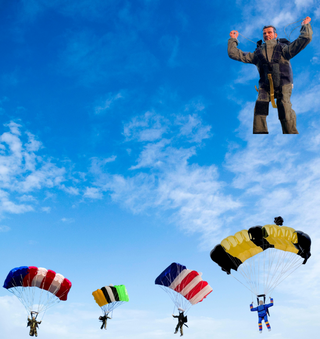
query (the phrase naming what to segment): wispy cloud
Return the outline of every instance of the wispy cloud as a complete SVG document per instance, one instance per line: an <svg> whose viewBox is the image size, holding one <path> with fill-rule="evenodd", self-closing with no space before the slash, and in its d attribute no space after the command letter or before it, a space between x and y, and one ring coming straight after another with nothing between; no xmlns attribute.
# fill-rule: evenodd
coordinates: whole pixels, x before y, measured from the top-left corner
<svg viewBox="0 0 320 339"><path fill-rule="evenodd" d="M62 218L61 220L63 223L67 223L67 224L75 222L76 221L72 218L64 218L66 217Z"/></svg>
<svg viewBox="0 0 320 339"><path fill-rule="evenodd" d="M15 122L11 122L3 126L9 130L0 135L0 211L2 215L4 212L15 213L22 213L34 210L33 204L37 200L33 193L42 189L57 187L64 181L65 169L54 164L49 159L37 154L42 150L42 144L36 139L34 135L27 131L24 132L22 126ZM24 205L16 201L25 202Z"/></svg>
<svg viewBox="0 0 320 339"><path fill-rule="evenodd" d="M6 232L10 231L11 228L5 225L0 225L0 232Z"/></svg>
<svg viewBox="0 0 320 339"><path fill-rule="evenodd" d="M169 221L177 224L187 232L198 232L205 234L218 232L221 226L224 213L238 208L242 205L224 192L225 183L219 180L218 170L216 166L201 166L190 162L190 158L197 155L197 149L209 135L210 127L204 124L200 116L190 111L188 116L177 116L169 120L160 115L148 112L141 116L135 117L123 127L127 142L136 143L135 147L142 148L138 154L136 165L130 166L131 174L127 176L119 174L112 175L96 165L95 170L95 185L98 189L93 189L94 195L100 197L99 193L108 192L114 200L130 209L135 213L147 212L151 209L161 211L169 211L173 213Z"/></svg>
<svg viewBox="0 0 320 339"><path fill-rule="evenodd" d="M114 95L111 94L110 93L106 99L102 99L98 102L94 108L95 115L96 114L102 114L109 110L112 104L123 97L121 93L118 93Z"/></svg>

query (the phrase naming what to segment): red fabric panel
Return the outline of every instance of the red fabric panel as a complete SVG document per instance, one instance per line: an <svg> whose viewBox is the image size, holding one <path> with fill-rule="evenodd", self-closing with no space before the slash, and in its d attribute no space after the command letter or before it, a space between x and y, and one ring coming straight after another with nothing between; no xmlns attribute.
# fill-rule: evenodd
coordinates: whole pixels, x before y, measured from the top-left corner
<svg viewBox="0 0 320 339"><path fill-rule="evenodd" d="M55 278L56 272L52 271L53 270L48 270L47 274L46 275L45 279L43 279L43 280L40 287L41 289L48 290L54 278Z"/></svg>
<svg viewBox="0 0 320 339"><path fill-rule="evenodd" d="M208 285L208 282L204 281L200 281L189 293L185 295L185 298L188 300L192 299L195 295L199 293L202 289Z"/></svg>
<svg viewBox="0 0 320 339"><path fill-rule="evenodd" d="M67 296L72 285L70 281L69 280L65 278L63 281L59 290L56 294L56 295L59 299L63 301L67 300Z"/></svg>
<svg viewBox="0 0 320 339"><path fill-rule="evenodd" d="M191 271L181 282L174 290L177 292L181 292L192 280L198 276L199 276L199 273L195 271Z"/></svg>
<svg viewBox="0 0 320 339"><path fill-rule="evenodd" d="M24 277L23 281L23 285L24 287L31 286L33 278L37 275L38 269L37 267L31 266L29 268L29 273Z"/></svg>

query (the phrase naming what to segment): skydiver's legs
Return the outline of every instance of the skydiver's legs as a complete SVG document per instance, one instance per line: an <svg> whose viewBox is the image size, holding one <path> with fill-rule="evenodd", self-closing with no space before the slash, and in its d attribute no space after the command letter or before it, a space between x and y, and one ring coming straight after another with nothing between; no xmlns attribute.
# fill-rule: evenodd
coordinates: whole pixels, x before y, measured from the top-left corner
<svg viewBox="0 0 320 339"><path fill-rule="evenodd" d="M180 331L181 335L179 336L183 336L183 324L181 324L180 327Z"/></svg>
<svg viewBox="0 0 320 339"><path fill-rule="evenodd" d="M259 328L259 332L262 333L262 320L263 318L259 316L258 324Z"/></svg>
<svg viewBox="0 0 320 339"><path fill-rule="evenodd" d="M278 99L277 98L278 113L279 119L281 123L282 127L283 134L298 134L298 132L296 128L296 114L294 110L292 109L292 105L290 101L290 99L292 91L292 86L293 85L290 84L282 86L282 97Z"/></svg>
<svg viewBox="0 0 320 339"><path fill-rule="evenodd" d="M264 319L265 323L269 331L271 331L271 327L268 321L268 318L266 314L264 317Z"/></svg>
<svg viewBox="0 0 320 339"><path fill-rule="evenodd" d="M179 328L179 324L178 324L175 329L174 335L175 334L177 333Z"/></svg>
<svg viewBox="0 0 320 339"><path fill-rule="evenodd" d="M254 111L253 132L253 134L268 134L268 130L266 118L268 114L269 104L270 99L269 94L266 90L261 87L259 89L259 94L256 103Z"/></svg>

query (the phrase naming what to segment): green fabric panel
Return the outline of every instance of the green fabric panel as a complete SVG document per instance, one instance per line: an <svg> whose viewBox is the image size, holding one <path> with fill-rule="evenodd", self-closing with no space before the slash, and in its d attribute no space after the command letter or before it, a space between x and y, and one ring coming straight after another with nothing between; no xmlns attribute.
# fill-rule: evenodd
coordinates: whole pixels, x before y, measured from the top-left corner
<svg viewBox="0 0 320 339"><path fill-rule="evenodd" d="M120 301L124 301L128 302L129 301L129 297L125 286L123 285L115 285L114 287L116 288L119 296Z"/></svg>

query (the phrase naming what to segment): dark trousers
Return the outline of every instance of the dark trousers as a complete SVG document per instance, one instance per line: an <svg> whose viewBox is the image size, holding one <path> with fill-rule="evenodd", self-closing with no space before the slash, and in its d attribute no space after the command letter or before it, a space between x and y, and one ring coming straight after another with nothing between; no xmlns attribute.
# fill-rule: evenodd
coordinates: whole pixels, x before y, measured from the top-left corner
<svg viewBox="0 0 320 339"><path fill-rule="evenodd" d="M292 91L292 83L281 87L281 95L276 101L278 112L278 116L281 123L283 134L298 134L296 127L296 114L292 107L290 99ZM268 114L270 100L270 96L268 91L261 87L259 89L259 93L254 112L253 134L268 134L268 130L266 118Z"/></svg>

